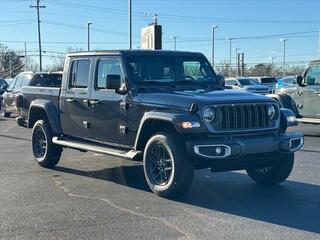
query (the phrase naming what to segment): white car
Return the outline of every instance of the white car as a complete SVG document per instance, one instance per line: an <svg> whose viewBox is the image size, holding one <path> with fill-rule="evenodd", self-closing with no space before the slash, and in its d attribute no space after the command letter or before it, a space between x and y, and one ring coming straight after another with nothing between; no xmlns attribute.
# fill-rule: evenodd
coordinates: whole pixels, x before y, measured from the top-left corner
<svg viewBox="0 0 320 240"><path fill-rule="evenodd" d="M225 80L225 85L230 88L233 89L247 91L249 92L263 94L263 95L271 93L268 87L262 85L256 80L252 78L246 78L242 77L240 78L229 78Z"/></svg>

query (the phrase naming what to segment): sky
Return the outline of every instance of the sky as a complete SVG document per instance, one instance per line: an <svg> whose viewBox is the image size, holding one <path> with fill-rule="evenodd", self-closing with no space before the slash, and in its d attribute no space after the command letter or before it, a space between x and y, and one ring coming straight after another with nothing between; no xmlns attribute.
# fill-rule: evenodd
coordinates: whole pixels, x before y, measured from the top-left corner
<svg viewBox="0 0 320 240"><path fill-rule="evenodd" d="M211 60L212 38L212 26L219 26L215 32L215 63L229 62L229 41L225 38L232 38L232 63L236 61L235 48L239 48L238 52L244 52L246 64L270 63L272 57L275 64L281 64L283 59L283 44L279 39L284 38L288 39L286 46L286 59L289 64L305 64L311 60L319 58L320 0L132 0L133 18L133 47L137 49L140 45L140 29L152 22L152 14L159 15L158 22L163 28L163 49L174 49L174 44L172 36L177 36L177 50L184 50L202 52ZM92 22L91 29L91 49L128 49L128 0L41 0L40 4L47 7L40 10L41 23L42 47L45 52L43 60L45 64L50 64L59 52L66 52L68 47L86 49L87 43L87 22ZM36 56L38 47L37 40L36 10L29 6L35 4L37 0L0 0L0 43L16 50L24 49L24 42L26 42L28 56Z"/></svg>

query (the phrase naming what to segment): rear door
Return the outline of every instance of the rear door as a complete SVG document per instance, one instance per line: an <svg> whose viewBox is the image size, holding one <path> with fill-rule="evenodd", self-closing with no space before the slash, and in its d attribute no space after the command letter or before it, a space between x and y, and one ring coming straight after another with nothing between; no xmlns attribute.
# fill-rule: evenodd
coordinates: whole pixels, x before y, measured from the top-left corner
<svg viewBox="0 0 320 240"><path fill-rule="evenodd" d="M69 72L66 89L61 96L60 104L61 116L61 123L64 134L80 138L90 138L91 135L89 117L89 106L90 92L91 66L92 58L75 58L71 60Z"/></svg>
<svg viewBox="0 0 320 240"><path fill-rule="evenodd" d="M109 56L107 57L97 58L96 64L94 84L92 91L90 105L91 105L90 112L91 129L94 139L105 142L126 144L126 131L127 111L121 107L121 103L125 101L126 95L117 94L114 90L106 89L106 81L107 75L120 75L122 80L124 81L124 75L120 57L115 57Z"/></svg>
<svg viewBox="0 0 320 240"><path fill-rule="evenodd" d="M314 65L309 68L306 72L304 77L305 83L308 85L305 87L299 87L299 89L297 95L297 100L295 99L298 105L300 113L305 117L311 117L320 118L320 65Z"/></svg>

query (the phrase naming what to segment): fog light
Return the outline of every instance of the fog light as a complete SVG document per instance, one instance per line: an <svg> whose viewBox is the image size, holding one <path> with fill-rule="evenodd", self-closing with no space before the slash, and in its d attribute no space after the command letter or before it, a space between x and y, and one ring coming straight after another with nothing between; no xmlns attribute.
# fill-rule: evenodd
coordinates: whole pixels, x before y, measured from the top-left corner
<svg viewBox="0 0 320 240"><path fill-rule="evenodd" d="M215 151L217 155L221 155L222 151L222 148L221 147L217 147L216 146Z"/></svg>
<svg viewBox="0 0 320 240"><path fill-rule="evenodd" d="M181 127L185 129L196 128L200 127L200 123L198 122L182 122L181 125Z"/></svg>

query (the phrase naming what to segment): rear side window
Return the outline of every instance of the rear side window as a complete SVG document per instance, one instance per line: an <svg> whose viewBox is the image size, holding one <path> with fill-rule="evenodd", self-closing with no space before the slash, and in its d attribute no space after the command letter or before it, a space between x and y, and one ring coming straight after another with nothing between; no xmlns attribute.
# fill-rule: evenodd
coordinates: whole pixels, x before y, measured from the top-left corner
<svg viewBox="0 0 320 240"><path fill-rule="evenodd" d="M62 78L62 74L39 74L34 77L34 82L35 86L39 86L56 87L60 87L61 85Z"/></svg>
<svg viewBox="0 0 320 240"><path fill-rule="evenodd" d="M90 61L89 59L80 59L72 62L70 81L70 88L87 88L88 86L89 79Z"/></svg>

